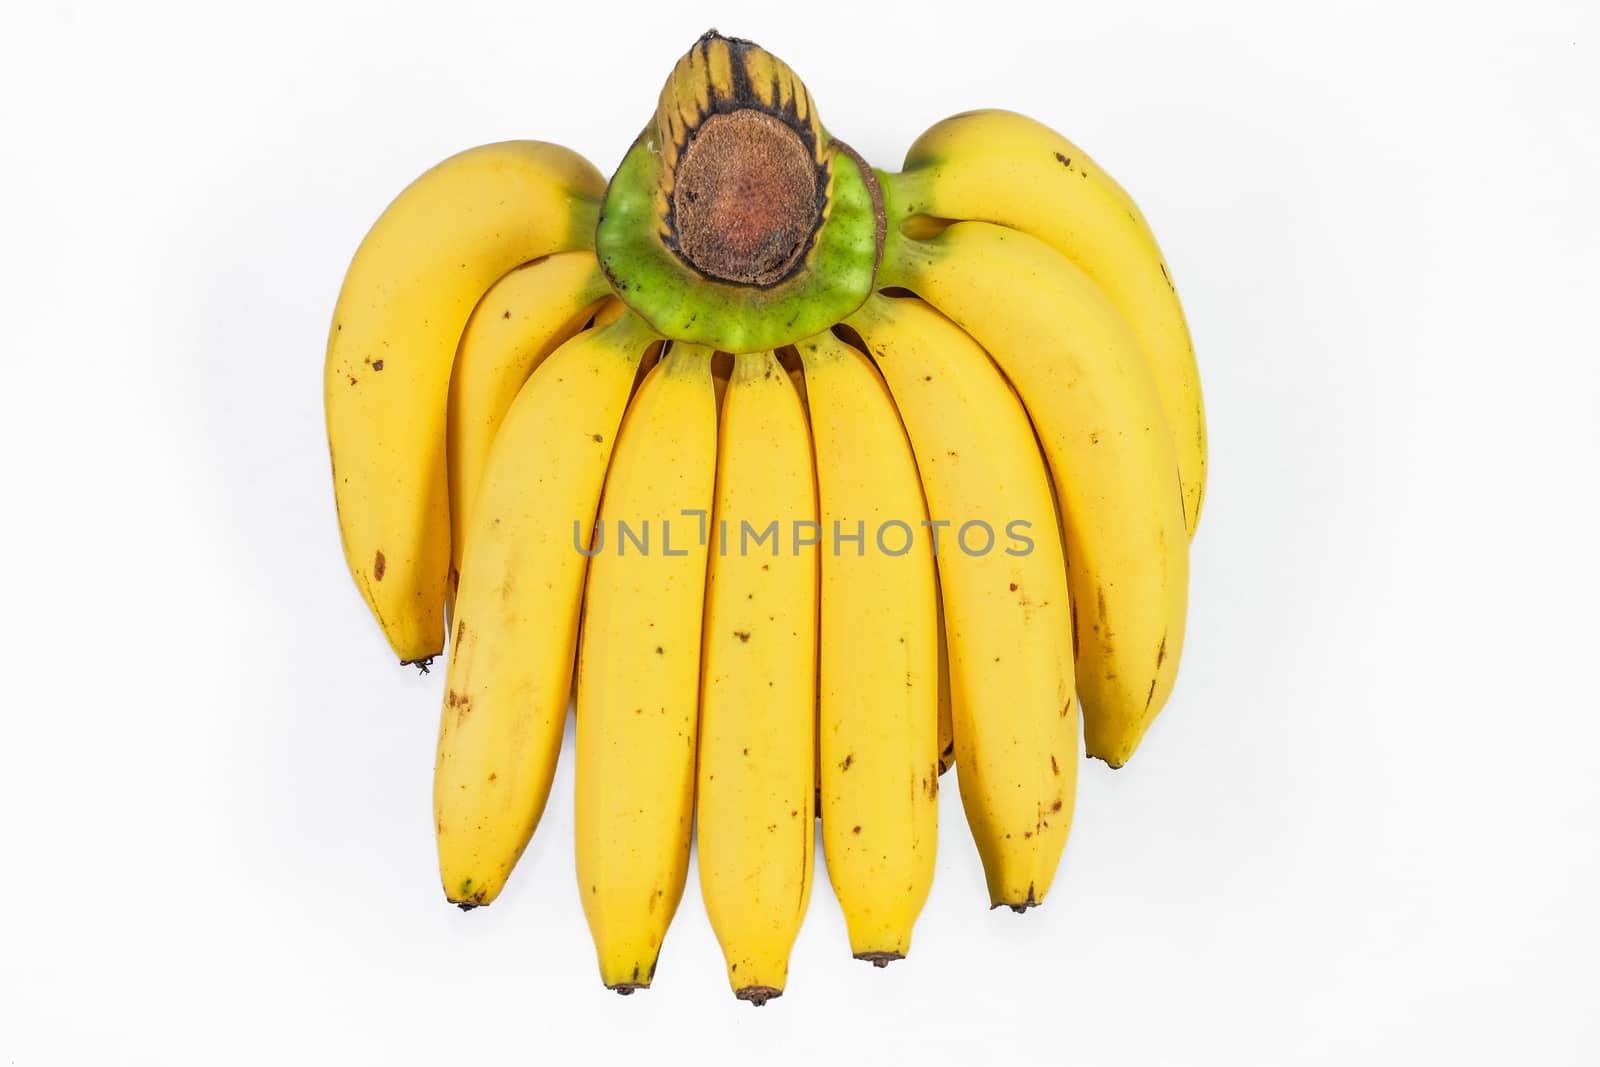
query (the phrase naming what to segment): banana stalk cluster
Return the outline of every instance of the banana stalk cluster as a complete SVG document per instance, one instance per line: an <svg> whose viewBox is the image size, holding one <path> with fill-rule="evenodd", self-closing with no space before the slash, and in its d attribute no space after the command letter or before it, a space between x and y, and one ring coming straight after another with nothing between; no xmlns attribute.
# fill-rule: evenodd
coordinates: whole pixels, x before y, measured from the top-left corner
<svg viewBox="0 0 1600 1067"><path fill-rule="evenodd" d="M1127 761L1172 691L1185 634L1188 552L1205 485L1205 429L1196 363L1175 288L1151 230L1131 198L1073 143L1017 113L974 111L940 122L914 142L899 173L876 171L822 125L805 85L768 51L711 32L676 64L654 114L609 183L573 151L536 141L493 144L455 155L410 184L378 219L351 263L330 329L324 393L340 525L350 572L400 660L424 665L448 650L434 792L438 853L446 898L467 909L494 901L538 824L548 796L570 700L576 699L577 878L605 984L623 994L649 985L686 879L694 831L703 896L737 996L759 1005L785 989L789 952L808 905L817 832L856 957L881 965L904 956L933 875L940 774L953 763L993 905L1024 910L1046 899L1071 825L1080 746L1116 767Z"/></svg>

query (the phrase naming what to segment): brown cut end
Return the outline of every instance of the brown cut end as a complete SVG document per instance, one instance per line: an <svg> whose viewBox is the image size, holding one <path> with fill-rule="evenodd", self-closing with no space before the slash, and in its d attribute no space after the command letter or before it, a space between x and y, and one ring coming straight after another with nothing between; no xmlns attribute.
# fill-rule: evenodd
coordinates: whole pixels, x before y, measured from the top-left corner
<svg viewBox="0 0 1600 1067"><path fill-rule="evenodd" d="M1021 901L997 901L991 904L991 910L1002 907L1008 907L1016 913L1021 914L1031 908L1037 907L1042 902L1036 896L1034 886L1030 884L1026 897Z"/></svg>
<svg viewBox="0 0 1600 1067"><path fill-rule="evenodd" d="M784 122L763 112L748 108L709 116L693 136L674 174L673 217L680 252L698 270L715 278L744 284L769 285L783 279L796 267L820 222L817 168L802 138Z"/></svg>
<svg viewBox="0 0 1600 1067"><path fill-rule="evenodd" d="M639 982L622 982L608 987L621 996L630 996L637 990L650 988L647 983Z"/></svg>
<svg viewBox="0 0 1600 1067"><path fill-rule="evenodd" d="M897 951L872 951L855 954L854 959L870 962L876 968L885 968L892 961L904 959L904 954Z"/></svg>
<svg viewBox="0 0 1600 1067"><path fill-rule="evenodd" d="M1020 903L1015 903L1003 901L993 903L990 910L1007 907L1017 914L1022 914L1031 908L1038 907L1038 902L1030 900Z"/></svg>
<svg viewBox="0 0 1600 1067"><path fill-rule="evenodd" d="M748 1002L757 1007L762 1006L770 1000L782 996L782 990L771 986L756 985L742 988L735 992L737 999Z"/></svg>

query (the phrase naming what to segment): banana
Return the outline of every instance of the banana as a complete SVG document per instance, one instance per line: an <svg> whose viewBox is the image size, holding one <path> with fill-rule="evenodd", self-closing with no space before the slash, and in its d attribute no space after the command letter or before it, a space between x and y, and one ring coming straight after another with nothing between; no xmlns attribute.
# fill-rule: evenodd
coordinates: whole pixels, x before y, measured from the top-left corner
<svg viewBox="0 0 1600 1067"><path fill-rule="evenodd" d="M812 871L818 560L815 546L796 545L796 523L816 523L817 511L811 441L799 395L772 352L737 356L721 412L712 551L706 598L696 810L700 882L708 916L725 956L735 996L759 1006L784 991L789 954L808 905Z"/></svg>
<svg viewBox="0 0 1600 1067"><path fill-rule="evenodd" d="M586 556L606 469L641 358L656 338L636 315L628 314L613 325L580 333L557 350L529 378L500 426L467 529L467 548L456 605L438 747L434 797L441 879L448 899L465 907L489 904L499 892L542 815L560 746L570 691Z"/></svg>
<svg viewBox="0 0 1600 1067"><path fill-rule="evenodd" d="M815 454L822 542L819 643L819 712L821 829L828 872L846 919L853 956L881 967L909 952L911 932L932 884L938 815L938 666L934 566L916 462L889 393L866 356L827 331L799 344Z"/></svg>
<svg viewBox="0 0 1600 1067"><path fill-rule="evenodd" d="M576 859L581 896L597 953L603 983L624 995L650 985L663 939L682 895L688 867L692 822L708 522L714 489L717 425L710 350L677 342L643 381L624 418L602 499L595 555L589 565L577 675Z"/></svg>
<svg viewBox="0 0 1600 1067"><path fill-rule="evenodd" d="M1043 124L1002 109L962 113L937 123L918 138L906 155L904 174L882 176L887 193L912 214L993 222L1031 233L1067 256L1100 287L1129 324L1151 368L1174 442L1184 490L1187 529L1192 537L1201 510L1206 482L1207 450L1205 420L1198 370L1188 328L1172 277L1152 231L1132 198L1082 150Z"/></svg>
<svg viewBox="0 0 1600 1067"><path fill-rule="evenodd" d="M451 592L458 584L467 522L496 431L525 380L548 355L584 326L611 292L591 250L556 253L511 271L490 288L473 312L461 338L451 374L447 426L447 451L451 525Z"/></svg>
<svg viewBox="0 0 1600 1067"><path fill-rule="evenodd" d="M1125 763L1171 692L1182 648L1188 583L1188 544L1175 457L1151 374L1123 320L1090 279L1054 249L1028 234L982 222L961 222L925 242L897 237L884 263L885 285L909 288L951 318L987 350L1018 391L1034 423L1060 495L1073 611L1077 687L1083 703L1087 752L1117 767Z"/></svg>
<svg viewBox="0 0 1600 1067"><path fill-rule="evenodd" d="M1074 693L1069 590L1045 466L1023 405L977 343L921 301L873 296L850 321L877 361L912 442L930 514L938 532L937 558L948 645L957 778L967 819L986 871L991 904L1020 911L1045 900L1070 829L1075 796L1079 725Z"/></svg>
<svg viewBox="0 0 1600 1067"><path fill-rule="evenodd" d="M855 957L880 967L907 955L936 867L940 775L953 768L992 906L1024 911L1048 899L1070 836L1081 753L1123 766L1171 696L1183 648L1190 548L1206 491L1206 426L1193 346L1170 271L1140 207L1091 158L1052 130L1009 111L968 112L937 123L915 140L899 174L879 171L829 130L796 72L756 44L709 31L677 61L646 124L608 182L575 152L530 140L487 145L445 160L405 188L368 231L350 263L330 327L323 388L342 546L353 578L397 656L422 667L448 651L432 799L445 898L467 911L497 900L546 809L571 697L576 699L575 872L602 982L622 995L652 986L697 840L700 889L736 998L759 1006L785 992L791 955L809 905L818 833Z"/></svg>
<svg viewBox="0 0 1600 1067"><path fill-rule="evenodd" d="M400 660L424 663L442 651L451 530L447 488L445 430L452 362L469 316L490 284L522 263L563 250L591 248L605 179L582 157L557 145L522 140L478 147L443 161L408 186L378 219L353 256L333 315L325 367L324 396L336 501L347 565Z"/></svg>

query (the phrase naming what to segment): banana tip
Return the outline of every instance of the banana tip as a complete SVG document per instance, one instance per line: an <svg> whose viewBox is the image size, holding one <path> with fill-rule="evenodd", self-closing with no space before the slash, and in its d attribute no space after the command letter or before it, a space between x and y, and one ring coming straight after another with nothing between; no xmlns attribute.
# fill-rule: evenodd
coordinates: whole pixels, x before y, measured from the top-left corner
<svg viewBox="0 0 1600 1067"><path fill-rule="evenodd" d="M426 656L413 659L404 659L400 661L402 667L414 667L418 670L419 674L425 675L429 674L433 662L438 653Z"/></svg>
<svg viewBox="0 0 1600 1067"><path fill-rule="evenodd" d="M1009 908L1016 914L1022 914L1031 909L1039 906L1041 902L1030 897L1022 902L1003 901L996 901L991 904L991 911L1004 907Z"/></svg>
<svg viewBox="0 0 1600 1067"><path fill-rule="evenodd" d="M764 1006L769 1000L782 996L782 990L774 987L757 985L744 987L735 991L737 999L748 1002L756 1007Z"/></svg>
<svg viewBox="0 0 1600 1067"><path fill-rule="evenodd" d="M854 959L870 962L876 968L886 968L890 962L906 958L903 953L896 951L870 951L855 954Z"/></svg>

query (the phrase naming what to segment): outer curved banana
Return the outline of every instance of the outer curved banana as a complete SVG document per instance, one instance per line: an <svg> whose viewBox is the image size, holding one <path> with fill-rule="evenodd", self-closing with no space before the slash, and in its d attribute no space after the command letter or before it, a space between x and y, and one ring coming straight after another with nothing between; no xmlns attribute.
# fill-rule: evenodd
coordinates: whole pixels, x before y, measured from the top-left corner
<svg viewBox="0 0 1600 1067"><path fill-rule="evenodd" d="M823 551L821 560L819 710L821 827L828 872L846 918L853 955L881 967L909 952L912 929L932 884L938 809L938 671L934 565L917 465L889 392L866 356L828 332L799 343L815 452Z"/></svg>
<svg viewBox="0 0 1600 1067"><path fill-rule="evenodd" d="M1205 488L1207 454L1204 410L1194 350L1176 289L1154 235L1132 198L1078 147L1048 127L1014 112L982 109L946 118L921 135L907 153L904 174L881 176L908 213L1000 223L1035 235L1068 257L1101 288L1132 329L1151 367L1174 441L1184 488L1187 526L1191 536L1199 518Z"/></svg>
<svg viewBox="0 0 1600 1067"><path fill-rule="evenodd" d="M631 313L611 326L582 332L557 350L529 378L500 427L471 518L452 635L436 769L434 798L441 875L447 899L466 907L489 904L499 892L543 812L561 742L570 691L586 556L606 469L642 355L655 338Z"/></svg>
<svg viewBox="0 0 1600 1067"><path fill-rule="evenodd" d="M578 250L551 255L514 270L499 280L482 298L463 332L451 374L447 427L448 474L451 522L451 591L458 584L467 523L496 431L526 379L548 355L583 327L611 292L591 250Z"/></svg>
<svg viewBox="0 0 1600 1067"><path fill-rule="evenodd" d="M450 521L446 479L445 428L451 367L463 329L485 289L517 265L561 250L591 247L604 179L588 162L569 150L541 142L517 141L472 148L439 164L408 186L384 212L364 239L347 272L331 325L324 383L327 427L343 544L349 568L395 652L404 661L424 661L441 652L444 636L443 616L450 560Z"/></svg>
<svg viewBox="0 0 1600 1067"><path fill-rule="evenodd" d="M920 301L873 297L852 320L875 357L911 438L933 522L943 522L937 555L948 640L958 783L968 821L985 867L992 906L1024 908L1044 901L1071 825L1078 760L1078 717L1073 696L1072 625L1065 567L1046 470L1022 404L980 347L969 336Z"/></svg>
<svg viewBox="0 0 1600 1067"><path fill-rule="evenodd" d="M815 546L796 546L796 523L816 523L817 509L810 437L799 394L771 352L737 356L721 414L713 540L706 601L696 810L700 882L708 914L727 961L730 984L738 998L760 1005L784 990L789 954L809 903L813 850L814 749L818 566Z"/></svg>
<svg viewBox="0 0 1600 1067"><path fill-rule="evenodd" d="M624 418L600 508L601 532L588 573L577 679L576 857L580 891L605 984L623 994L650 985L661 944L686 884L694 806L695 758L709 520L716 468L717 420L709 349L676 343L644 379Z"/></svg>
<svg viewBox="0 0 1600 1067"><path fill-rule="evenodd" d="M1022 397L1044 448L1060 497L1073 610L1077 686L1082 699L1088 753L1118 767L1127 760L1171 692L1182 648L1188 583L1188 545L1175 458L1151 374L1123 320L1091 280L1055 250L1030 235L979 221L953 224L931 241L896 240L884 272L944 312L986 348Z"/></svg>

